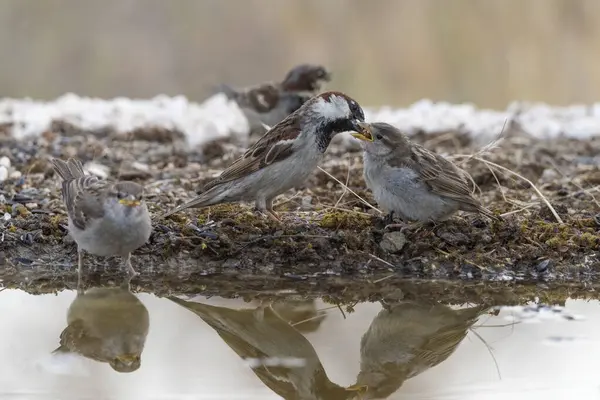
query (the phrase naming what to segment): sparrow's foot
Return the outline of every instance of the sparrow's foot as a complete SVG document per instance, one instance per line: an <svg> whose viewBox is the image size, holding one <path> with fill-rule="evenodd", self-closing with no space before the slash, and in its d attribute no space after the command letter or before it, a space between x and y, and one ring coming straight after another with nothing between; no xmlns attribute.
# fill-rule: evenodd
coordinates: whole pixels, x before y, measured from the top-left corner
<svg viewBox="0 0 600 400"><path fill-rule="evenodd" d="M402 233L403 233L410 230L415 232L413 233L415 233L419 230L424 226L424 222L415 222L411 223L396 223L390 224L385 226L384 230L398 230Z"/></svg>
<svg viewBox="0 0 600 400"><path fill-rule="evenodd" d="M281 220L277 213L272 210L267 210L267 214L272 220L276 222L281 223Z"/></svg>
<svg viewBox="0 0 600 400"><path fill-rule="evenodd" d="M391 225L394 223L394 219L393 217L394 213L395 212L391 211L383 218L383 222L384 222L386 226Z"/></svg>

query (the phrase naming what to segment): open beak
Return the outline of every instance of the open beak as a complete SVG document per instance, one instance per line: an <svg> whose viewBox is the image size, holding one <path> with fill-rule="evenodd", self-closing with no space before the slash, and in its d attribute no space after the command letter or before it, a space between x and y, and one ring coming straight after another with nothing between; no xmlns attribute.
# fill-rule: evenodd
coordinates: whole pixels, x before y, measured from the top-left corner
<svg viewBox="0 0 600 400"><path fill-rule="evenodd" d="M129 365L133 364L136 360L137 361L138 356L135 354L123 354L116 357L117 360L124 364Z"/></svg>
<svg viewBox="0 0 600 400"><path fill-rule="evenodd" d="M124 199L120 199L119 202L121 204L130 207L135 207L140 205L141 203L140 201L135 199L126 198Z"/></svg>
<svg viewBox="0 0 600 400"><path fill-rule="evenodd" d="M364 122L356 122L354 128L356 132L351 133L351 135L360 140L373 142L373 138L369 124Z"/></svg>

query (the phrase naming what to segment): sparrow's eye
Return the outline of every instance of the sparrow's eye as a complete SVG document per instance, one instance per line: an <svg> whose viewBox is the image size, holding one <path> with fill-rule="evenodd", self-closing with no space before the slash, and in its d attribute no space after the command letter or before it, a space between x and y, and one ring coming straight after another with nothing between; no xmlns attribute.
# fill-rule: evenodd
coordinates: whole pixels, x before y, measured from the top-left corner
<svg viewBox="0 0 600 400"><path fill-rule="evenodd" d="M127 196L127 194L123 192L117 192L117 198L122 199L126 198Z"/></svg>
<svg viewBox="0 0 600 400"><path fill-rule="evenodd" d="M376 137L377 140L382 140L383 138L384 137L380 134L377 134Z"/></svg>
<svg viewBox="0 0 600 400"><path fill-rule="evenodd" d="M364 115L362 110L359 105L355 101L351 100L349 103L349 107L352 115L362 121L364 121Z"/></svg>

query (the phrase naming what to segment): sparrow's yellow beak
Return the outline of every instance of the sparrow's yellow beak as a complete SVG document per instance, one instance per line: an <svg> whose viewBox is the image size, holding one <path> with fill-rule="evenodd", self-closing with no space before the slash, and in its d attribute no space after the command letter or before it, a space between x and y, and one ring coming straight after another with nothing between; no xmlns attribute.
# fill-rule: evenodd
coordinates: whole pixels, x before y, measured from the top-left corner
<svg viewBox="0 0 600 400"><path fill-rule="evenodd" d="M355 132L351 133L351 135L360 140L373 142L373 138L369 124L364 122L359 122L356 124L357 128L357 132Z"/></svg>
<svg viewBox="0 0 600 400"><path fill-rule="evenodd" d="M126 199L120 199L119 202L120 204L131 207L139 206L142 203L138 200L133 200L125 198Z"/></svg>
<svg viewBox="0 0 600 400"><path fill-rule="evenodd" d="M364 393L368 390L368 386L366 385L354 384L356 385L352 385L345 388L346 391L352 391L360 393Z"/></svg>
<svg viewBox="0 0 600 400"><path fill-rule="evenodd" d="M136 361L138 357L137 354L130 353L132 354L123 354L116 357L117 360L123 363L127 364L131 364Z"/></svg>

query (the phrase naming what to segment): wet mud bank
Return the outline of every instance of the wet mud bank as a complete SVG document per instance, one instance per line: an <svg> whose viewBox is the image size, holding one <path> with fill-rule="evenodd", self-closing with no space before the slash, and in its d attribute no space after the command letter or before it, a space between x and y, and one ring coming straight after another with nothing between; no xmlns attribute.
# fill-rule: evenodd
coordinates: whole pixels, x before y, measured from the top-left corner
<svg viewBox="0 0 600 400"><path fill-rule="evenodd" d="M151 128L125 133L109 131L87 132L57 120L51 130L36 138L18 140L0 133L0 154L8 171L0 185L0 278L4 287L19 287L32 292L45 292L75 287L77 263L76 247L67 234L65 209L60 200L59 183L48 161L53 157L79 157L90 171L106 177L134 180L146 185L149 208L154 217L154 231L148 243L133 254L134 267L142 274L132 282L142 290L157 292L209 292L216 287L223 293L292 289L320 295L347 290L356 293L372 284L383 289L399 278L485 283L499 286L516 282L540 284L575 284L581 287L597 282L600 271L600 208L596 199L600 182L600 139L580 140L565 138L539 140L517 131L504 132L505 138L490 153L475 155L482 144L474 144L465 132L421 132L413 138L429 148L454 158L472 175L483 204L504 219L495 223L478 216L461 214L444 223L402 233L385 231L381 214L370 206L378 207L363 182L360 148L349 141L334 140L325 163L304 185L276 199L275 208L283 220L280 224L253 213L251 205L231 204L185 211L160 221L158 214L193 197L198 189L242 153L245 146L230 139L213 141L198 148L188 148L181 132ZM86 255L84 278L89 281L114 280L122 276L120 260Z"/></svg>

